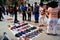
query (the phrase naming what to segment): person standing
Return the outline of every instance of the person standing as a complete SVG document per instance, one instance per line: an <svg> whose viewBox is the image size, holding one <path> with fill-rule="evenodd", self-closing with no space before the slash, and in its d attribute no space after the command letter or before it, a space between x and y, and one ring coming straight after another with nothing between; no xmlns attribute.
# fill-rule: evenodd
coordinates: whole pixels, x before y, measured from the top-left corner
<svg viewBox="0 0 60 40"><path fill-rule="evenodd" d="M8 16L9 9L7 5L6 7L6 12Z"/></svg>
<svg viewBox="0 0 60 40"><path fill-rule="evenodd" d="M0 21L3 21L1 20L2 16L2 7L0 5Z"/></svg>
<svg viewBox="0 0 60 40"><path fill-rule="evenodd" d="M21 3L20 8L20 9L22 13L22 20L25 21L26 19L26 11L25 13L26 8L23 3Z"/></svg>
<svg viewBox="0 0 60 40"><path fill-rule="evenodd" d="M39 12L40 16L39 17L39 25L40 27L45 25L44 22L45 24L45 19L46 15L45 17L45 11L44 4L42 3L40 3Z"/></svg>
<svg viewBox="0 0 60 40"><path fill-rule="evenodd" d="M17 6L15 4L14 10L15 18L14 19L14 23L15 23L19 22L17 18Z"/></svg>
<svg viewBox="0 0 60 40"><path fill-rule="evenodd" d="M31 8L30 4L28 4L27 11L28 17L28 21L31 21Z"/></svg>
<svg viewBox="0 0 60 40"><path fill-rule="evenodd" d="M2 11L5 16L5 8L2 4Z"/></svg>
<svg viewBox="0 0 60 40"><path fill-rule="evenodd" d="M31 11L33 15L33 4L32 3L31 9L32 11Z"/></svg>
<svg viewBox="0 0 60 40"><path fill-rule="evenodd" d="M12 13L13 15L13 9L11 4L9 7L10 15L10 17L13 17Z"/></svg>
<svg viewBox="0 0 60 40"><path fill-rule="evenodd" d="M33 8L33 12L35 20L35 23L38 23L39 17L39 5L38 7L37 2L35 2Z"/></svg>
<svg viewBox="0 0 60 40"><path fill-rule="evenodd" d="M56 30L57 30L58 17L58 13L60 9L60 7L58 7L58 3L54 1L53 1L49 3L49 7L47 11L48 20L47 24L48 22L47 31L48 36L50 33L50 28L54 29L53 30L53 35L56 36L57 34Z"/></svg>

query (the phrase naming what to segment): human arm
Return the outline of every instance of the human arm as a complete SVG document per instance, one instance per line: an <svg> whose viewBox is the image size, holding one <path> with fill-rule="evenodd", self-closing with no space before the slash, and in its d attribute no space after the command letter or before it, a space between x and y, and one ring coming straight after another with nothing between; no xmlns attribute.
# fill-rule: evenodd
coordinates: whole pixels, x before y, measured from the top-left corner
<svg viewBox="0 0 60 40"><path fill-rule="evenodd" d="M49 17L50 8L49 8L45 10L46 16Z"/></svg>

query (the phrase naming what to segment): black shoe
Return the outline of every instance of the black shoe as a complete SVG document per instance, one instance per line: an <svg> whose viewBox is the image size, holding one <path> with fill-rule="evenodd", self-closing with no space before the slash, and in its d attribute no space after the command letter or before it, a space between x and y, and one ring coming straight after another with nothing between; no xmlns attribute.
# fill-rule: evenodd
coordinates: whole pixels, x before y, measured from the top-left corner
<svg viewBox="0 0 60 40"><path fill-rule="evenodd" d="M37 21L33 22L36 23L36 22Z"/></svg>
<svg viewBox="0 0 60 40"><path fill-rule="evenodd" d="M46 33L48 35L52 35L50 33Z"/></svg>
<svg viewBox="0 0 60 40"><path fill-rule="evenodd" d="M29 19L28 20L29 22Z"/></svg>
<svg viewBox="0 0 60 40"><path fill-rule="evenodd" d="M27 20L30 21L32 20Z"/></svg>
<svg viewBox="0 0 60 40"><path fill-rule="evenodd" d="M25 20L26 22L26 19Z"/></svg>
<svg viewBox="0 0 60 40"><path fill-rule="evenodd" d="M14 21L14 23L18 23L20 21L16 20L18 21Z"/></svg>
<svg viewBox="0 0 60 40"><path fill-rule="evenodd" d="M38 23L36 20L35 23Z"/></svg>
<svg viewBox="0 0 60 40"><path fill-rule="evenodd" d="M57 34L53 34L53 36L57 36Z"/></svg>
<svg viewBox="0 0 60 40"><path fill-rule="evenodd" d="M31 21L30 19L29 21Z"/></svg>
<svg viewBox="0 0 60 40"><path fill-rule="evenodd" d="M24 19L23 21L25 21Z"/></svg>
<svg viewBox="0 0 60 40"><path fill-rule="evenodd" d="M37 22L38 24L38 19Z"/></svg>

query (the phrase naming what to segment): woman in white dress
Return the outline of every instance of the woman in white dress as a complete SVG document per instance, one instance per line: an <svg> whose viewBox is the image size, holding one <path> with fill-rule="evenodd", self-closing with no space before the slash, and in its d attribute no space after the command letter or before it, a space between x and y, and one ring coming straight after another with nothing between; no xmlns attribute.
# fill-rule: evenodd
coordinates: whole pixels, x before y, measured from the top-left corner
<svg viewBox="0 0 60 40"><path fill-rule="evenodd" d="M45 17L46 19L45 13L45 9L42 2L41 4L40 2L39 13L40 14L39 21L39 25L40 27L45 25Z"/></svg>

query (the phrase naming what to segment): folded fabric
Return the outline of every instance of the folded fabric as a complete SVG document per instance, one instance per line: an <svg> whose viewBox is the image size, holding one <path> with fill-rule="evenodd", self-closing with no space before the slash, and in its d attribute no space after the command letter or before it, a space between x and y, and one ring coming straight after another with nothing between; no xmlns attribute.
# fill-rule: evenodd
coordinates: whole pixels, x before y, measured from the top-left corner
<svg viewBox="0 0 60 40"><path fill-rule="evenodd" d="M20 32L23 34L25 34L25 32L23 31Z"/></svg>
<svg viewBox="0 0 60 40"><path fill-rule="evenodd" d="M24 30L27 32L25 33L31 32L29 29Z"/></svg>
<svg viewBox="0 0 60 40"><path fill-rule="evenodd" d="M36 29L36 27L31 27L30 30L32 30Z"/></svg>
<svg viewBox="0 0 60 40"><path fill-rule="evenodd" d="M23 36L22 35L22 33L20 32L14 35L17 37Z"/></svg>

